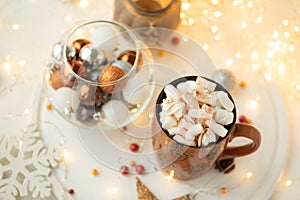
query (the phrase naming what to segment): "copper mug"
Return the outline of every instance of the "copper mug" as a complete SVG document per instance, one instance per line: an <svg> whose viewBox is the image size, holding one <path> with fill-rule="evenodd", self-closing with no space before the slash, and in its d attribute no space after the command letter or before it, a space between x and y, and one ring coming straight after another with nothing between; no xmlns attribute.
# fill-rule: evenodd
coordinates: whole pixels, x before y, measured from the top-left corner
<svg viewBox="0 0 300 200"><path fill-rule="evenodd" d="M224 126L228 131L227 135L223 138L220 137L216 143L203 147L187 146L189 145L182 144L172 139L167 130L163 129L159 118L159 114L161 111L161 104L166 95L164 91L162 90L157 99L156 106L155 115L152 122L153 136L152 144L156 154L158 164L166 174L172 174L176 178L182 180L187 180L199 177L215 166L221 171L226 173L234 169L234 158L248 155L254 152L259 148L261 141L261 135L258 129L250 125L236 122L237 114L235 105L233 111L234 119L231 124ZM235 137L244 137L250 139L250 143L239 146L230 146L228 145ZM176 87L179 83L191 80L196 80L197 76L187 76L175 80L169 83ZM217 84L215 91L225 91L232 102L234 103L233 99L229 92L221 85L210 79L202 77L209 81L213 82Z"/></svg>

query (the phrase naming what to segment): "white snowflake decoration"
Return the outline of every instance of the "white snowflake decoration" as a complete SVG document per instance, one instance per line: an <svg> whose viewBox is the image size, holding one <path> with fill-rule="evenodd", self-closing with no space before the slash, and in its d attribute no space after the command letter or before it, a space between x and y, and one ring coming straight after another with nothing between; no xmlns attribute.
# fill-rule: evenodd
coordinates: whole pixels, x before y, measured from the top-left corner
<svg viewBox="0 0 300 200"><path fill-rule="evenodd" d="M31 195L33 199L40 198L45 198L53 195L58 198L62 198L64 191L61 185L53 172L54 168L57 168L60 160L61 160L62 150L61 148L55 148L47 149L40 136L40 133L32 127L29 127L21 141L16 138L18 137L12 137L0 136L0 199L11 200L16 200L18 196L21 197L25 197Z"/></svg>

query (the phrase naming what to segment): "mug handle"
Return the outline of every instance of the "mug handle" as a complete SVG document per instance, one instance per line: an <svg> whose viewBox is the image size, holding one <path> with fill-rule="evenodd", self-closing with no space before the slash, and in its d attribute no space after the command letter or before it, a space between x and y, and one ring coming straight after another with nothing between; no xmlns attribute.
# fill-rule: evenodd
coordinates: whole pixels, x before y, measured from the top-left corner
<svg viewBox="0 0 300 200"><path fill-rule="evenodd" d="M239 137L244 137L249 139L253 141L248 144L247 144L239 146L235 146L231 147L232 146L227 146L216 162L217 165L221 163L223 160L226 163L232 164L235 157L239 157L248 155L256 151L259 147L261 143L261 135L258 129L248 124L236 123L234 128L232 132L231 133L229 142L231 142L234 138Z"/></svg>

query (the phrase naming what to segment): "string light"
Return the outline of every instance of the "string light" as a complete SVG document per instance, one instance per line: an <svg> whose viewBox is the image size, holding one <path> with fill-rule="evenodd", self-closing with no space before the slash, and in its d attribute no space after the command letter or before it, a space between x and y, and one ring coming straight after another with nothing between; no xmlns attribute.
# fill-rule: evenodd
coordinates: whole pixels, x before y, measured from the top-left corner
<svg viewBox="0 0 300 200"><path fill-rule="evenodd" d="M233 60L231 59L227 59L225 63L227 65L229 65L227 66L233 65Z"/></svg>
<svg viewBox="0 0 300 200"><path fill-rule="evenodd" d="M63 161L67 160L69 156L69 153L65 148L62 152L62 161Z"/></svg>
<svg viewBox="0 0 300 200"><path fill-rule="evenodd" d="M87 0L81 0L80 3L80 7L85 8L87 8L89 5L89 1Z"/></svg>
<svg viewBox="0 0 300 200"><path fill-rule="evenodd" d="M289 24L289 20L285 19L286 20L282 20L282 24L285 26L288 26Z"/></svg>
<svg viewBox="0 0 300 200"><path fill-rule="evenodd" d="M217 41L221 40L221 37L219 35L215 35L214 39Z"/></svg>
<svg viewBox="0 0 300 200"><path fill-rule="evenodd" d="M252 64L252 68L255 72L256 71L260 70L260 66L257 64Z"/></svg>
<svg viewBox="0 0 300 200"><path fill-rule="evenodd" d="M290 38L290 33L289 32L285 32L284 35L285 38Z"/></svg>
<svg viewBox="0 0 300 200"><path fill-rule="evenodd" d="M72 19L73 18L69 15L67 15L66 17L65 15L65 20L66 22L70 22Z"/></svg>
<svg viewBox="0 0 300 200"><path fill-rule="evenodd" d="M251 100L249 103L249 107L252 109L256 109L258 105L258 102L255 100Z"/></svg>
<svg viewBox="0 0 300 200"><path fill-rule="evenodd" d="M252 8L254 5L254 3L250 1L247 3L247 7L250 8Z"/></svg>
<svg viewBox="0 0 300 200"><path fill-rule="evenodd" d="M180 13L180 18L183 19L186 17L186 14L183 12Z"/></svg>
<svg viewBox="0 0 300 200"><path fill-rule="evenodd" d="M270 72L265 72L265 74L264 75L266 80L270 81L272 78L272 76Z"/></svg>
<svg viewBox="0 0 300 200"><path fill-rule="evenodd" d="M222 16L222 12L220 11L216 11L213 13L214 17L221 17Z"/></svg>
<svg viewBox="0 0 300 200"><path fill-rule="evenodd" d="M244 20L241 24L241 28L244 29L248 28L247 27L247 24Z"/></svg>
<svg viewBox="0 0 300 200"><path fill-rule="evenodd" d="M257 60L258 58L258 53L259 52L256 51L252 52L251 56L252 60Z"/></svg>
<svg viewBox="0 0 300 200"><path fill-rule="evenodd" d="M240 57L241 59L241 53L240 52L236 52L235 55L235 57L239 59Z"/></svg>
<svg viewBox="0 0 300 200"><path fill-rule="evenodd" d="M117 187L113 187L112 189L112 193L115 194L117 194L119 190L119 188Z"/></svg>
<svg viewBox="0 0 300 200"><path fill-rule="evenodd" d="M185 0L185 1L182 2L181 7L182 10L188 10L190 7L191 6L189 2Z"/></svg>
<svg viewBox="0 0 300 200"><path fill-rule="evenodd" d="M175 174L174 170L170 170L170 171L169 175L166 176L167 180L172 181L174 178L174 174Z"/></svg>
<svg viewBox="0 0 300 200"><path fill-rule="evenodd" d="M111 190L112 194L112 198L113 200L117 198L116 197L119 191L119 188L117 187L113 187Z"/></svg>
<svg viewBox="0 0 300 200"><path fill-rule="evenodd" d="M19 30L20 26L19 24L14 24L13 26L12 24L12 29L16 31Z"/></svg>
<svg viewBox="0 0 300 200"><path fill-rule="evenodd" d="M11 72L11 65L9 61L7 61L4 63L4 67L5 71L9 72L10 70Z"/></svg>
<svg viewBox="0 0 300 200"><path fill-rule="evenodd" d="M289 187L292 183L292 181L290 180L288 180L285 182L285 186Z"/></svg>
<svg viewBox="0 0 300 200"><path fill-rule="evenodd" d="M262 24L263 22L263 18L262 17L258 17L256 20L257 25L258 24Z"/></svg>
<svg viewBox="0 0 300 200"><path fill-rule="evenodd" d="M203 44L202 48L206 51L208 51L209 47L209 45L207 44Z"/></svg>
<svg viewBox="0 0 300 200"><path fill-rule="evenodd" d="M265 65L268 66L272 65L271 64L271 60L267 59L265 61Z"/></svg>
<svg viewBox="0 0 300 200"><path fill-rule="evenodd" d="M251 172L247 172L246 174L246 178L249 179L253 176L253 173Z"/></svg>
<svg viewBox="0 0 300 200"><path fill-rule="evenodd" d="M216 25L212 25L211 27L211 31L212 33L216 33L218 29Z"/></svg>
<svg viewBox="0 0 300 200"><path fill-rule="evenodd" d="M238 0L234 0L233 2L233 6L239 6L240 2Z"/></svg>
<svg viewBox="0 0 300 200"><path fill-rule="evenodd" d="M193 25L195 22L194 18L189 18L188 21L189 25Z"/></svg>
<svg viewBox="0 0 300 200"><path fill-rule="evenodd" d="M295 46L296 45L292 44L288 47L288 49L290 52L294 52L295 50Z"/></svg>
<svg viewBox="0 0 300 200"><path fill-rule="evenodd" d="M24 66L26 63L26 61L24 60L20 60L19 63L20 66Z"/></svg>
<svg viewBox="0 0 300 200"><path fill-rule="evenodd" d="M221 2L218 0L211 0L211 2L213 5L217 5Z"/></svg>
<svg viewBox="0 0 300 200"><path fill-rule="evenodd" d="M279 74L283 76L284 75L286 71L286 67L284 63L282 63L279 65L278 72Z"/></svg>
<svg viewBox="0 0 300 200"><path fill-rule="evenodd" d="M28 108L26 108L23 113L25 114L23 115L28 115L30 111Z"/></svg>

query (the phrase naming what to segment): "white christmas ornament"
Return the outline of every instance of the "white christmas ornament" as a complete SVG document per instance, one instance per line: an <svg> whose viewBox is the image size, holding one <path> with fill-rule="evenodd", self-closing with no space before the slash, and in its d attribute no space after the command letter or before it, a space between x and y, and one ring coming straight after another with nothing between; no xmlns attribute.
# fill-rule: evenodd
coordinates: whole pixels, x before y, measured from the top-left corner
<svg viewBox="0 0 300 200"><path fill-rule="evenodd" d="M28 131L25 133L23 138L19 140L15 137L0 136L0 175L1 179L0 184L0 199L11 200L15 200L19 197L26 197L31 195L33 199L41 198L45 198L53 195L59 199L64 199L64 190L53 172L54 168L57 168L62 154L61 149L55 148L47 149L41 139L39 132L29 127Z"/></svg>
<svg viewBox="0 0 300 200"><path fill-rule="evenodd" d="M101 27L96 30L91 39L92 44L99 50L102 50L107 58L112 59L113 57L113 51L118 47L119 41L118 36L119 38L119 34L117 30L111 27Z"/></svg>
<svg viewBox="0 0 300 200"><path fill-rule="evenodd" d="M65 113L66 114L71 114L67 112L70 112L77 109L79 105L79 101L80 102L77 94L70 88L66 87L62 87L60 88L54 92L53 97L53 103L56 108L57 109L61 112Z"/></svg>
<svg viewBox="0 0 300 200"><path fill-rule="evenodd" d="M120 127L126 124L124 124L129 118L130 117L128 108L122 101L116 100L112 100L103 105L102 110L104 114L104 122L108 125L113 127L115 126Z"/></svg>
<svg viewBox="0 0 300 200"><path fill-rule="evenodd" d="M147 92L148 90L146 82L143 78L137 77L133 77L135 78L130 79L125 86L122 91L123 92L123 96L128 103L133 104L140 104L144 102L148 96Z"/></svg>

